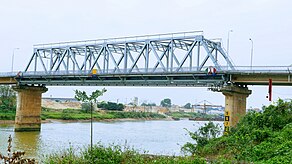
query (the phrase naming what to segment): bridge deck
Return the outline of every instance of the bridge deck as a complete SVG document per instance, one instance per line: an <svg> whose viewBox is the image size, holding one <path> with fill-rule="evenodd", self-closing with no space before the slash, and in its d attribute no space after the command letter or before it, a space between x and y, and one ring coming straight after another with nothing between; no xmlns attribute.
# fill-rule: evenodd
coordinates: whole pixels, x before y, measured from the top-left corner
<svg viewBox="0 0 292 164"><path fill-rule="evenodd" d="M17 84L17 80L13 77L0 77L0 85L4 85Z"/></svg>
<svg viewBox="0 0 292 164"><path fill-rule="evenodd" d="M263 67L256 67L252 70L243 69L243 67L240 67L241 70L235 70L217 71L215 75L208 74L204 71L190 71L183 69L179 72L165 72L162 70L154 72L143 73L139 72L132 72L131 74L113 73L92 74L87 72L61 71L49 73L41 72L8 73L4 74L5 73L0 74L0 84L15 84L17 83L21 85L47 85L56 86L60 85L67 86L179 86L202 87L219 87L229 82L242 85L268 85L269 79L272 79L273 85L292 86L290 67L274 67L264 70Z"/></svg>

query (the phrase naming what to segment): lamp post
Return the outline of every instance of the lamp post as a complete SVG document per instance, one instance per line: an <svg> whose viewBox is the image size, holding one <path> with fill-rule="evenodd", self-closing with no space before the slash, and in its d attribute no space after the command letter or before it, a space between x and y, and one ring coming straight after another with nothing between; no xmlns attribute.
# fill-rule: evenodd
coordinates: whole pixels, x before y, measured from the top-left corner
<svg viewBox="0 0 292 164"><path fill-rule="evenodd" d="M233 30L229 30L228 32L227 45L227 53L229 56L229 44L230 36L230 32L233 32Z"/></svg>
<svg viewBox="0 0 292 164"><path fill-rule="evenodd" d="M19 50L19 48L14 48L13 51L12 57L12 61L11 72L13 72L14 60L14 58L15 50Z"/></svg>
<svg viewBox="0 0 292 164"><path fill-rule="evenodd" d="M251 54L250 67L252 70L252 66L253 54L253 41L250 37L249 39L251 42Z"/></svg>

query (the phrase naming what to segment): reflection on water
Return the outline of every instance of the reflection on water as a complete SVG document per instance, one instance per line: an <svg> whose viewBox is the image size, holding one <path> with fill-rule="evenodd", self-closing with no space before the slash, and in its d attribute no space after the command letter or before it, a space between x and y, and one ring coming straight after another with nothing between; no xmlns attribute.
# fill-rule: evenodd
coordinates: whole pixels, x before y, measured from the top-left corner
<svg viewBox="0 0 292 164"><path fill-rule="evenodd" d="M192 131L195 131L206 122L198 122L186 120L176 121L167 121L161 120L159 121L144 121L122 122L95 122L93 125L94 132L93 139L94 143L100 142L105 145L113 144L125 145L126 142L130 146L143 152L146 150L151 154L179 155L181 154L180 149L182 145L191 140L185 129ZM5 126L0 126L0 153L6 153L8 136L11 135L13 138L13 151L17 150L26 151L26 157L35 157L40 158L47 154L64 150L72 146L74 149L79 150L90 144L90 123L70 123L55 122L49 123L42 124L42 128L41 132L13 132L13 125ZM222 125L222 122L216 122Z"/></svg>
<svg viewBox="0 0 292 164"><path fill-rule="evenodd" d="M14 151L15 150L20 150L25 151L26 156L30 157L34 157L37 153L39 148L40 136L40 132L15 132L13 138Z"/></svg>

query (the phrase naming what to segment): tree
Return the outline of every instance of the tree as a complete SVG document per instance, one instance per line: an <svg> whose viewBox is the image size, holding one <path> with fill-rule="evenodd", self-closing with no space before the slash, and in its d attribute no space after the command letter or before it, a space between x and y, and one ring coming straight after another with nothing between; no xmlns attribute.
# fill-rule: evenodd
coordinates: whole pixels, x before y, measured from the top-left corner
<svg viewBox="0 0 292 164"><path fill-rule="evenodd" d="M93 103L96 104L98 100L98 97L103 95L107 90L104 87L101 91L99 90L94 91L90 96L87 95L85 91L83 91L75 90L75 97L78 101L82 101L84 103L90 103L91 119L91 136L90 134L91 140L91 152L92 150L92 140L93 136L92 115Z"/></svg>
<svg viewBox="0 0 292 164"><path fill-rule="evenodd" d="M219 124L215 124L212 122L207 122L209 123L205 123L204 126L200 127L197 131L193 132L187 130L190 136L195 142L195 143L188 142L182 147L182 151L186 153L196 154L198 150L202 148L206 145L208 144L211 139L216 138L220 135L221 129L220 125Z"/></svg>
<svg viewBox="0 0 292 164"><path fill-rule="evenodd" d="M191 103L188 103L184 105L184 108L189 109L193 108L191 107Z"/></svg>
<svg viewBox="0 0 292 164"><path fill-rule="evenodd" d="M125 106L124 105L120 103L108 102L102 102L97 105L99 109L100 108L107 110L116 110L121 111L123 110Z"/></svg>
<svg viewBox="0 0 292 164"><path fill-rule="evenodd" d="M16 108L16 93L12 88L11 86L3 85L1 85L0 88L0 109L5 110L15 110Z"/></svg>
<svg viewBox="0 0 292 164"><path fill-rule="evenodd" d="M162 107L171 107L172 103L171 105L171 99L167 98L166 98L162 100L160 104Z"/></svg>

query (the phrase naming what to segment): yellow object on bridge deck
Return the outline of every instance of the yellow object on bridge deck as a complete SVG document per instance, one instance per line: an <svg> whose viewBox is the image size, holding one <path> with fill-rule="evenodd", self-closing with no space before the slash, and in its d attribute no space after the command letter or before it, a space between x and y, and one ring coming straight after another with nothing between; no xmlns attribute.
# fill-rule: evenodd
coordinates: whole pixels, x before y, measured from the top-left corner
<svg viewBox="0 0 292 164"><path fill-rule="evenodd" d="M17 84L17 80L16 82L15 78L9 77L0 77L0 84L5 84L3 85L7 84L5 85L12 84Z"/></svg>
<svg viewBox="0 0 292 164"><path fill-rule="evenodd" d="M95 75L97 74L97 69L92 69L92 74Z"/></svg>

